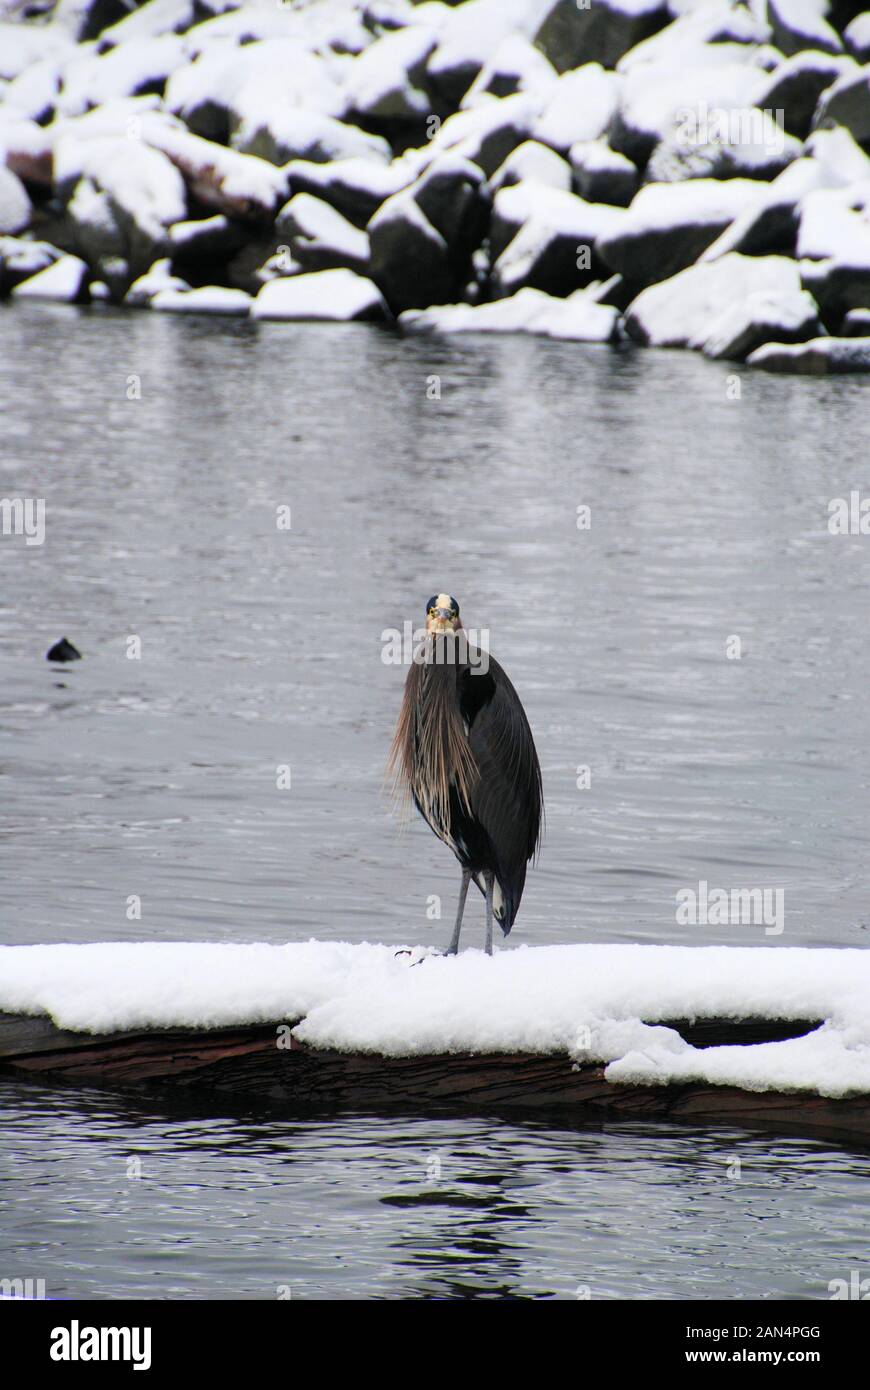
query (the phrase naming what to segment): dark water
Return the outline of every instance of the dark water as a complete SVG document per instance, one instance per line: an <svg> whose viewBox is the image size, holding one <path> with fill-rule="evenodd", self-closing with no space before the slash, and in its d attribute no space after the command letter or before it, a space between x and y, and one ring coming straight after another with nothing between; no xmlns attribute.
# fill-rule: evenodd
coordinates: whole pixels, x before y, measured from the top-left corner
<svg viewBox="0 0 870 1390"><path fill-rule="evenodd" d="M8 1087L0 1160L0 1189L8 1198L3 1223L3 1273L46 1280L46 1296L342 1299L478 1297L672 1299L828 1299L830 1281L868 1272L865 1213L868 1160L802 1141L637 1125L577 1132L483 1120L346 1119L302 1122L180 1117L137 1109L93 1091L67 1098L21 1085Z"/></svg>
<svg viewBox="0 0 870 1390"><path fill-rule="evenodd" d="M828 499L869 487L867 381L770 378L679 354L626 352L533 340L402 341L371 327L262 325L29 305L0 312L0 495L46 498L45 545L0 536L0 940L10 943L120 939L438 941L447 935L458 879L452 858L419 823L399 834L381 785L405 669L382 663L382 630L420 620L430 592L455 593L469 627L484 628L525 701L543 764L549 833L510 942L608 941L863 946L869 938L870 647L866 628L870 538L828 534ZM268 1293L285 1264L302 1297L511 1289L568 1296L577 1284L628 1296L815 1296L850 1258L862 1163L803 1143L751 1139L757 1185L722 1178L727 1138L657 1129L576 1135L500 1124L348 1121L237 1128L220 1121L134 1123L116 1111L13 1088L0 1130L0 1149L35 1158L14 1164L2 1228L17 1260L42 1259L57 1290ZM674 893L704 878L713 886L784 889L786 928L677 926ZM423 1198L419 1154L453 1153L457 1165L434 1203ZM140 1138L154 1157L152 1185L126 1187L117 1167ZM86 660L57 671L43 653L66 634ZM467 944L481 941L480 900L467 915ZM442 896L443 921L426 920L429 894ZM292 530L276 528L277 507L292 508ZM591 507L591 529L577 529L579 504ZM737 635L743 658L726 659L726 641ZM141 898L141 921L126 918L131 896ZM278 790L276 770L287 765L292 786ZM620 1234L612 1205L631 1216Z"/></svg>

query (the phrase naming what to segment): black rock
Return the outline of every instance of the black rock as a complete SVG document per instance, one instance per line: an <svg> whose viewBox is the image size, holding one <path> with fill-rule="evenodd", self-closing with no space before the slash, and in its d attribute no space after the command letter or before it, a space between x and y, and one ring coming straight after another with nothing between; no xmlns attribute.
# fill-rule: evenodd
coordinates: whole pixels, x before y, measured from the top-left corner
<svg viewBox="0 0 870 1390"><path fill-rule="evenodd" d="M51 662L64 663L81 659L81 654L77 649L65 636L52 646L46 655L46 659Z"/></svg>

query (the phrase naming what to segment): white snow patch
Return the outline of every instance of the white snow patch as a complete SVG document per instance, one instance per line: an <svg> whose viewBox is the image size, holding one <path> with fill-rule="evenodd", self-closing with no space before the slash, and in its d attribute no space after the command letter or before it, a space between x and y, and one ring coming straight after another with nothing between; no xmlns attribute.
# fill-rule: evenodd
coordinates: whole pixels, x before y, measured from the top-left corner
<svg viewBox="0 0 870 1390"><path fill-rule="evenodd" d="M206 286L189 290L166 288L157 292L150 301L150 309L161 312L190 313L231 316L247 316L252 302L251 296L241 290L215 286Z"/></svg>
<svg viewBox="0 0 870 1390"><path fill-rule="evenodd" d="M614 308L598 303L590 292L581 289L563 300L527 286L506 299L477 306L465 304L441 306L423 310L409 310L399 316L399 323L407 332L448 334L459 333L521 333L582 342L609 342L615 337L618 314Z"/></svg>
<svg viewBox="0 0 870 1390"><path fill-rule="evenodd" d="M376 286L369 280L347 269L339 268L271 280L259 292L251 308L251 316L258 319L287 320L347 321L363 317L379 316L385 312L384 302Z"/></svg>
<svg viewBox="0 0 870 1390"><path fill-rule="evenodd" d="M522 947L489 957L476 949L448 958L421 951L402 956L386 945L310 942L279 946L169 943L0 947L0 1011L50 1016L59 1027L89 1032L176 1027L201 1028L300 1020L294 1034L311 1046L396 1056L465 1052L565 1053L576 1060L606 1062L610 1081L650 1084L689 1081L762 1090L805 1090L832 1097L870 1092L870 952L852 949L758 948L594 945ZM824 1027L810 1035L786 1042L696 1049L660 1024L665 1020L699 1018L824 1019Z"/></svg>

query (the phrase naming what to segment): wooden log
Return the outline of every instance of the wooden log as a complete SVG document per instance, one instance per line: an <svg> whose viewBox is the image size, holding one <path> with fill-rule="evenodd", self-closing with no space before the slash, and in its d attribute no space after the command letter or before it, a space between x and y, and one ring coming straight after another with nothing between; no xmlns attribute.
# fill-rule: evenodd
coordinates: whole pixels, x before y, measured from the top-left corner
<svg viewBox="0 0 870 1390"><path fill-rule="evenodd" d="M692 1084L673 1086L614 1085L605 1080L603 1065L575 1065L566 1055L460 1054L398 1058L310 1049L288 1035L288 1023L206 1030L146 1030L97 1035L59 1030L48 1018L0 1015L0 1072L46 1082L145 1090L152 1099L157 1088L220 1111L240 1105L315 1113L362 1112L486 1113L545 1117L554 1124L621 1120L663 1120L770 1129L862 1145L870 1144L870 1095L832 1101L810 1093L747 1092L737 1088ZM750 1018L746 1020L678 1020L667 1023L695 1046L746 1044L800 1036L818 1026L818 1020L783 1022Z"/></svg>

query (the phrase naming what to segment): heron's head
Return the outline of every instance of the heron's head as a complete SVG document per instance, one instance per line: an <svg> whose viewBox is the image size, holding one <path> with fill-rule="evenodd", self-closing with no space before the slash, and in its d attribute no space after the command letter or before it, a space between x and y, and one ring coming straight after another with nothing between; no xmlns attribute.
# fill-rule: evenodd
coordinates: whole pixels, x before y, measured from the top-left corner
<svg viewBox="0 0 870 1390"><path fill-rule="evenodd" d="M432 634L459 630L462 626L459 615L459 606L456 600L449 595L441 593L431 597L426 606L426 632Z"/></svg>

